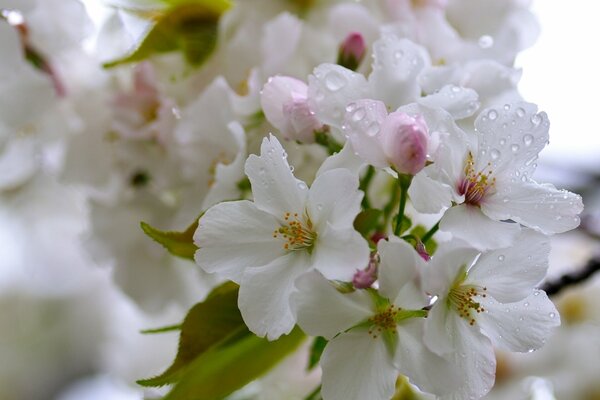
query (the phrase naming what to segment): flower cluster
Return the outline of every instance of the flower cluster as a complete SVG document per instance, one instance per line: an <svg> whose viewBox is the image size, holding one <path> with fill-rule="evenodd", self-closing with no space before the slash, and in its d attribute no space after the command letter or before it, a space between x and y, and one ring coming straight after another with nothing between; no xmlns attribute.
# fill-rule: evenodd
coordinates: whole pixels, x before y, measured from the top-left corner
<svg viewBox="0 0 600 400"><path fill-rule="evenodd" d="M77 185L87 213L85 246L99 263L111 265L114 281L144 312L156 313L173 304L187 308L218 283L233 282L238 294L235 313L255 335L273 342L299 331L327 342L320 357L323 400L390 400L403 381L409 388L443 399L480 399L494 386L497 349L526 353L541 347L561 321L557 310L539 286L548 273L549 236L576 228L583 208L580 196L534 179L538 156L549 141L548 115L523 99L517 89L520 72L512 66L516 55L533 42L538 28L524 1L418 0L354 1L259 0L117 1L101 29L94 33L81 2L30 0L13 10L0 1L0 49L2 53L0 94L0 196L8 197L49 171L60 184ZM168 232L163 236L180 246L175 253L196 263L170 257L137 229L140 220L170 230L194 222L186 233ZM123 58L132 29L124 16L133 10L148 35ZM79 25L53 23L64 14L80 21Z"/></svg>

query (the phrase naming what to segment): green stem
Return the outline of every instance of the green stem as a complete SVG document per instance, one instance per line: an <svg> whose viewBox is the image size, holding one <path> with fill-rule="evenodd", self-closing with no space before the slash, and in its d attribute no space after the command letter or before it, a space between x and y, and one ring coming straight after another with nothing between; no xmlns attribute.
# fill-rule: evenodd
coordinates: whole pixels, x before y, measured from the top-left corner
<svg viewBox="0 0 600 400"><path fill-rule="evenodd" d="M432 227L431 227L429 231L424 234L421 238L422 243L425 244L429 241L438 230L439 228L440 221L439 221Z"/></svg>
<svg viewBox="0 0 600 400"><path fill-rule="evenodd" d="M407 175L399 174L398 179L398 184L400 188L400 199L398 211L398 214L396 218L396 225L393 233L397 236L400 234L404 213L407 197L407 193L412 177L411 175Z"/></svg>
<svg viewBox="0 0 600 400"><path fill-rule="evenodd" d="M329 154L332 155L341 151L343 146L339 143L334 140L331 135L327 126L321 131L315 131L315 143L319 144L327 149Z"/></svg>
<svg viewBox="0 0 600 400"><path fill-rule="evenodd" d="M382 232L386 232L390 222L392 211L396 206L398 200L399 194L399 189L397 185L394 185L389 201L384 208L383 211L384 215L383 224L377 229Z"/></svg>
<svg viewBox="0 0 600 400"><path fill-rule="evenodd" d="M368 197L368 189L371 181L375 173L375 169L370 164L363 178L361 179L359 189L364 192L364 196L362 201L362 205L363 209L367 209L371 208L370 203Z"/></svg>

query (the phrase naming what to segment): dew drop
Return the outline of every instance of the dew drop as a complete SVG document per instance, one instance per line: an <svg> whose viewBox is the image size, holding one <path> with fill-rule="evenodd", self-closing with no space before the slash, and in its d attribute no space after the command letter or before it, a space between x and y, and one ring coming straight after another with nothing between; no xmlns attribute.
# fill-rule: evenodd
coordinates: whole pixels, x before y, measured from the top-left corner
<svg viewBox="0 0 600 400"><path fill-rule="evenodd" d="M499 255L498 257L498 261L503 262L505 260L505 256L503 255Z"/></svg>
<svg viewBox="0 0 600 400"><path fill-rule="evenodd" d="M502 138L504 139L500 139L499 143L502 147L503 146L506 144L506 139Z"/></svg>
<svg viewBox="0 0 600 400"><path fill-rule="evenodd" d="M501 156L501 152L497 149L492 149L490 153L491 158L495 160L499 158Z"/></svg>
<svg viewBox="0 0 600 400"><path fill-rule="evenodd" d="M404 51L402 50L398 50L394 52L394 58L397 60L401 59L404 55Z"/></svg>
<svg viewBox="0 0 600 400"><path fill-rule="evenodd" d="M317 210L321 211L323 209L323 205L320 203L316 205Z"/></svg>
<svg viewBox="0 0 600 400"><path fill-rule="evenodd" d="M522 108L520 107L516 109L516 113L518 117L522 117L521 118L525 116L525 110Z"/></svg>
<svg viewBox="0 0 600 400"><path fill-rule="evenodd" d="M346 83L346 79L341 75L337 72L333 71L330 71L325 77L325 85L329 90L333 91L337 91L344 87Z"/></svg>
<svg viewBox="0 0 600 400"><path fill-rule="evenodd" d="M525 145L526 146L530 146L533 142L534 139L532 135L530 134L526 134L523 138L523 142Z"/></svg>
<svg viewBox="0 0 600 400"><path fill-rule="evenodd" d="M307 189L307 185L303 182L298 182L297 184L298 188L302 190L306 190Z"/></svg>
<svg viewBox="0 0 600 400"><path fill-rule="evenodd" d="M378 134L380 129L380 128L378 123L374 122L368 126L366 131L367 135L372 137Z"/></svg>
<svg viewBox="0 0 600 400"><path fill-rule="evenodd" d="M346 111L349 112L353 112L357 107L356 103L352 102L353 103L349 103L346 107Z"/></svg>
<svg viewBox="0 0 600 400"><path fill-rule="evenodd" d="M484 35L480 37L478 41L478 45L483 49L487 49L492 47L494 43L494 41L492 37L488 35Z"/></svg>
<svg viewBox="0 0 600 400"><path fill-rule="evenodd" d="M556 314L554 312L550 312L549 315L550 318L555 318Z"/></svg>
<svg viewBox="0 0 600 400"><path fill-rule="evenodd" d="M529 302L525 302L524 305L526 307L530 306L529 305Z"/></svg>
<svg viewBox="0 0 600 400"><path fill-rule="evenodd" d="M459 93L461 90L461 88L457 86L452 85L454 86L451 87L451 91L455 93Z"/></svg>
<svg viewBox="0 0 600 400"><path fill-rule="evenodd" d="M519 150L520 146L517 144L512 144L511 146L511 150L514 154L515 153Z"/></svg>
<svg viewBox="0 0 600 400"><path fill-rule="evenodd" d="M497 119L498 115L497 111L493 109L489 111L487 115L490 120L492 121Z"/></svg>
<svg viewBox="0 0 600 400"><path fill-rule="evenodd" d="M538 126L540 123L542 119L538 114L535 114L531 117L531 121L534 126Z"/></svg>
<svg viewBox="0 0 600 400"><path fill-rule="evenodd" d="M357 122L362 120L365 117L366 113L364 109L362 108L358 108L352 115L352 120Z"/></svg>
<svg viewBox="0 0 600 400"><path fill-rule="evenodd" d="M503 107L505 111L509 111L511 107L511 105L509 104L505 104Z"/></svg>
<svg viewBox="0 0 600 400"><path fill-rule="evenodd" d="M509 198L507 197L505 197L502 199L503 203L508 203L509 202Z"/></svg>
<svg viewBox="0 0 600 400"><path fill-rule="evenodd" d="M294 166L291 166L290 164L289 168L292 173L294 172Z"/></svg>

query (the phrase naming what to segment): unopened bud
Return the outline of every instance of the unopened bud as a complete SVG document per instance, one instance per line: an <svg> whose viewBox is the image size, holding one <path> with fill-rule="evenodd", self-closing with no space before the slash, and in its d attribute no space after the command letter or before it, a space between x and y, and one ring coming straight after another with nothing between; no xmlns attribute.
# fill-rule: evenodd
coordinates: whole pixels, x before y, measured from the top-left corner
<svg viewBox="0 0 600 400"><path fill-rule="evenodd" d="M271 77L265 85L261 93L261 105L266 118L273 126L279 130L286 139L298 141L304 143L312 143L315 139L315 132L321 129L322 125L316 117L314 112L310 107L308 103L308 88L305 82L291 77L281 76Z"/></svg>
<svg viewBox="0 0 600 400"><path fill-rule="evenodd" d="M426 162L428 138L428 128L425 121L422 116L418 115L414 117L402 112L395 112L388 115L381 127L383 149L387 158L390 163L398 173L403 174L415 175L425 166Z"/></svg>
<svg viewBox="0 0 600 400"><path fill-rule="evenodd" d="M432 258L431 257L427 251L427 250L424 244L419 240L416 245L415 248L417 252L421 257L423 260L428 261Z"/></svg>
<svg viewBox="0 0 600 400"><path fill-rule="evenodd" d="M360 33L354 32L349 34L340 46L338 56L337 64L354 71L357 69L364 57L366 52L366 45L363 37Z"/></svg>
<svg viewBox="0 0 600 400"><path fill-rule="evenodd" d="M352 282L355 288L360 289L366 289L371 287L373 283L377 280L378 262L376 255L372 255L369 264L366 269L362 270L358 270L354 275Z"/></svg>

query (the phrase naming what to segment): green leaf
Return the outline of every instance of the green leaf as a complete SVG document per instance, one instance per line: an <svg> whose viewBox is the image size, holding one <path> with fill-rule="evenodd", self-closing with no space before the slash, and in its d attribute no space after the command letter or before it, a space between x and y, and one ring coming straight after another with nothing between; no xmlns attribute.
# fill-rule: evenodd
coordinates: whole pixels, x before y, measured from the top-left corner
<svg viewBox="0 0 600 400"><path fill-rule="evenodd" d="M157 21L148 32L139 45L129 54L121 58L104 64L104 68L111 68L122 64L144 60L155 54L171 52L181 50L189 64L196 66L201 65L215 49L217 42L219 17L232 5L228 0L197 0L173 1L166 2L172 6L158 13Z"/></svg>
<svg viewBox="0 0 600 400"><path fill-rule="evenodd" d="M141 386L161 386L175 382L190 364L209 349L216 346L226 338L231 339L230 335L234 333L240 333L244 335L250 335L243 321L237 305L238 285L229 282L215 289L204 302L196 304L188 313L182 324L178 352L173 364L159 376L138 381Z"/></svg>
<svg viewBox="0 0 600 400"><path fill-rule="evenodd" d="M194 255L198 247L194 244L193 237L198 225L198 219L193 223L183 232L171 231L161 231L144 222L140 223L142 230L152 239L164 247L173 255L191 260L194 260Z"/></svg>
<svg viewBox="0 0 600 400"><path fill-rule="evenodd" d="M191 364L179 382L163 400L216 400L221 399L267 372L289 354L298 348L306 336L297 326L290 334L272 342L254 335L248 335L225 345L214 347L203 354Z"/></svg>
<svg viewBox="0 0 600 400"><path fill-rule="evenodd" d="M411 228L412 224L412 222L410 218L406 215L404 215L402 219L401 226L399 231L399 235L407 231ZM394 217L392 221L392 229L395 231L397 220L397 216L394 216Z"/></svg>
<svg viewBox="0 0 600 400"><path fill-rule="evenodd" d="M354 221L354 228L360 233L364 236L366 236L377 228L380 219L383 214L382 210L374 209L366 209L358 214Z"/></svg>
<svg viewBox="0 0 600 400"><path fill-rule="evenodd" d="M140 333L145 334L155 334L169 332L173 331L180 330L182 326L181 324L175 324L177 325L172 325L158 328L146 329L140 331Z"/></svg>
<svg viewBox="0 0 600 400"><path fill-rule="evenodd" d="M322 354L328 342L324 337L318 336L314 340L310 350L309 361L308 365L307 370L311 370L318 365Z"/></svg>

